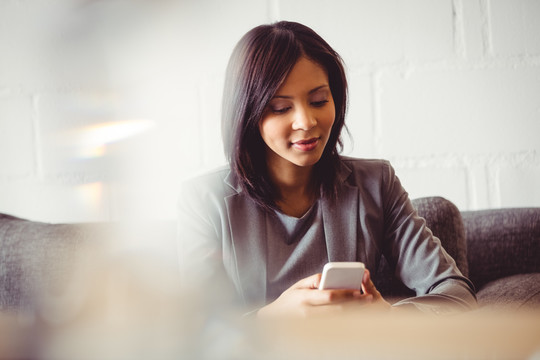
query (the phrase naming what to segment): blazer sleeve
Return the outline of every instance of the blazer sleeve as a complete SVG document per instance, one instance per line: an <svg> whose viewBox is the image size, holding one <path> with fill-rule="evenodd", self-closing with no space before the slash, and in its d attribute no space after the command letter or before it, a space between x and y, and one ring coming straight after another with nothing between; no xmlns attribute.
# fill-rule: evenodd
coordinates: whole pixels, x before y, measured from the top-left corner
<svg viewBox="0 0 540 360"><path fill-rule="evenodd" d="M384 221L384 238L383 253L395 270L395 274L408 287L416 292L416 297L400 301L394 306L412 306L428 312L443 313L473 309L477 307L476 299L473 285L458 269L454 260L443 248L440 241L427 227L424 219L419 217L403 187L390 164L386 161L383 171L382 194Z"/></svg>
<svg viewBox="0 0 540 360"><path fill-rule="evenodd" d="M201 301L201 306L205 306L207 310L232 306L237 301L234 286L226 274L223 263L222 236L222 210L220 203L223 199L223 194L217 190L222 185L217 182L202 178L197 178L184 182L181 187L178 202L178 215L177 246L180 269L181 283L183 291L195 297Z"/></svg>

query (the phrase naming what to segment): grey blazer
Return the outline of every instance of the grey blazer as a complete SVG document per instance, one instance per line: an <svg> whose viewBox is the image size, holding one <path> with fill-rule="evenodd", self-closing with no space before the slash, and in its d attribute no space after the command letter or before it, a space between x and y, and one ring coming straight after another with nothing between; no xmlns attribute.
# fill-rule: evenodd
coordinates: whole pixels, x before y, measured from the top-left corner
<svg viewBox="0 0 540 360"><path fill-rule="evenodd" d="M466 308L474 307L476 303L472 284L461 273L452 259L417 214L388 161L356 159L342 157L337 180L342 184L336 200L321 199L323 223L329 261L362 261L374 275L383 254L394 269L397 277L408 287L415 291L418 297L402 302L420 307L432 302L439 311L441 303ZM273 300L266 298L267 279L266 274L267 264L265 211L256 205L240 188L233 174L225 167L202 176L187 181L182 188L179 204L179 253L181 268L189 273L184 276L200 284L209 281L230 281L241 302L247 306L257 306Z"/></svg>

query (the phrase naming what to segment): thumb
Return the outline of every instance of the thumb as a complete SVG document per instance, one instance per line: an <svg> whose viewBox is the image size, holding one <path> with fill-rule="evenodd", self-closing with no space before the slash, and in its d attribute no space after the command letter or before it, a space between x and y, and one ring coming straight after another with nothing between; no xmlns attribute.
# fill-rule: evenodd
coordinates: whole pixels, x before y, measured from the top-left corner
<svg viewBox="0 0 540 360"><path fill-rule="evenodd" d="M362 286L363 292L367 294L371 294L375 297L373 298L377 298L381 297L381 296L371 279L370 273L368 269L365 269Z"/></svg>

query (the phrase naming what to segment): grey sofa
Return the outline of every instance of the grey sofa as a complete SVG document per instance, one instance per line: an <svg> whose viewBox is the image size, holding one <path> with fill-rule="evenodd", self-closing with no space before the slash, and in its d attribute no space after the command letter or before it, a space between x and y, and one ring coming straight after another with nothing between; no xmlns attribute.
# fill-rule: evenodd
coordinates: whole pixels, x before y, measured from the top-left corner
<svg viewBox="0 0 540 360"><path fill-rule="evenodd" d="M106 263L105 258L114 256L114 262L130 253L142 254L146 257L155 259L161 270L165 270L172 279L177 276L176 265L175 224L171 222L117 224L113 223L69 224L49 224L22 219L0 213L0 311L9 312L31 309L42 293L61 295L75 275L76 264L85 263L96 269ZM420 215L424 217L435 235L440 238L445 248L455 259L460 270L469 277L476 287L480 307L503 306L515 309L540 306L540 208L519 208L461 212L449 201L439 197L430 197L413 200ZM411 295L411 291L405 288L393 277L390 265L383 261L374 278L377 286L385 297L398 299ZM85 284L78 283L79 288L84 289Z"/></svg>
<svg viewBox="0 0 540 360"><path fill-rule="evenodd" d="M456 261L458 267L475 285L479 307L488 309L503 307L509 310L527 308L540 308L540 208L510 208L460 212L452 202L440 197L429 197L412 200L420 216L424 217L428 226L437 237L439 237L443 246ZM404 287L392 274L391 266L383 261L378 271L375 281L381 293L396 300L415 295L412 291Z"/></svg>

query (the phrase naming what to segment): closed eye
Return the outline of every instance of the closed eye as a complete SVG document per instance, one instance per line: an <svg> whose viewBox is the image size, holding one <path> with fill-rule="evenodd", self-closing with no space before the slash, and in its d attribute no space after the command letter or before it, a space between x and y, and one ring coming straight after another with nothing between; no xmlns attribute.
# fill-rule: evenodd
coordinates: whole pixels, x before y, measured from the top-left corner
<svg viewBox="0 0 540 360"><path fill-rule="evenodd" d="M323 101L319 101L311 102L312 105L316 107L321 107L325 105L327 102L328 104L328 100L321 100Z"/></svg>
<svg viewBox="0 0 540 360"><path fill-rule="evenodd" d="M271 109L272 113L277 114L283 114L287 112L287 111L291 109L291 107L285 107L281 108L273 108Z"/></svg>

